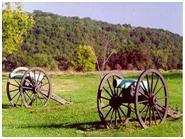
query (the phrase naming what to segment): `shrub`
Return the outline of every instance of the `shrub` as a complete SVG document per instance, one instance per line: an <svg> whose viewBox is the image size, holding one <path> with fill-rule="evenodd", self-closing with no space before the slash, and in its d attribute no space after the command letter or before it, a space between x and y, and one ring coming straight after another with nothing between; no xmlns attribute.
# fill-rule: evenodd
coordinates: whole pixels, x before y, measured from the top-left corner
<svg viewBox="0 0 185 139"><path fill-rule="evenodd" d="M34 66L47 68L53 70L53 69L57 69L57 64L55 60L49 55L43 54L36 54L32 57L28 56L28 64L27 62L28 66L32 67Z"/></svg>
<svg viewBox="0 0 185 139"><path fill-rule="evenodd" d="M96 64L95 66L96 61L92 47L87 45L80 45L76 50L74 54L73 61L72 59L71 63L75 70L80 71L91 71L95 70L95 68Z"/></svg>

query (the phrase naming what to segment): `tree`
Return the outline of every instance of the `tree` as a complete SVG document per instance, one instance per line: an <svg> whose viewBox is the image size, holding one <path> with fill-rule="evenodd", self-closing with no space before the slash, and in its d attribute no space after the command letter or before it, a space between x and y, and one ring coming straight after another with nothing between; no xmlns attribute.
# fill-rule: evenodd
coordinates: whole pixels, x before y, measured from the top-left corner
<svg viewBox="0 0 185 139"><path fill-rule="evenodd" d="M89 18L84 18L84 19L73 17L67 17L45 12L39 11L34 11L33 13L29 13L34 17L35 23L34 27L30 29L26 36L24 34L24 41L21 43L20 47L16 47L17 51L12 54L7 59L7 66L11 67L22 66L27 66L29 62L31 66L35 64L32 59L37 54L43 54L50 55L57 65L59 70L66 70L74 67L70 61L74 61L74 54L79 45L83 45L87 44L93 47L95 53L94 54L97 60L97 64L96 65L98 70L115 69L141 69L150 67L151 68L153 67L167 69L182 68L182 54L183 42L182 44L183 37L165 30L156 29L139 27L133 27L129 25L120 25L110 24L105 22L93 20ZM29 54L32 58L27 58ZM8 54L4 51L4 53Z"/></svg>
<svg viewBox="0 0 185 139"><path fill-rule="evenodd" d="M10 3L6 3L5 7L2 13L2 28L3 32L2 36L3 48L3 59L6 58L18 49L24 38L28 32L29 29L34 26L34 21L32 17L29 14L22 11L21 6L19 3L15 3L15 9L11 8L11 4Z"/></svg>
<svg viewBox="0 0 185 139"><path fill-rule="evenodd" d="M74 57L71 63L75 69L75 70L80 71L91 71L95 70L96 64L95 66L96 61L92 47L87 45L80 45L76 50L74 54Z"/></svg>

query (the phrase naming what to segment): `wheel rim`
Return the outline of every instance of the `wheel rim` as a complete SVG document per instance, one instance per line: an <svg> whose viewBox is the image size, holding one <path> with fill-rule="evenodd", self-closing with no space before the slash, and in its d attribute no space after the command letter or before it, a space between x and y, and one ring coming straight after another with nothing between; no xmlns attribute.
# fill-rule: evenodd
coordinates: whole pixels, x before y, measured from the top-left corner
<svg viewBox="0 0 185 139"><path fill-rule="evenodd" d="M17 106L22 106L22 100L20 90L20 80L16 79L9 79L7 82L7 88L6 86L7 91L7 95L10 102L12 106L16 107Z"/></svg>
<svg viewBox="0 0 185 139"><path fill-rule="evenodd" d="M141 126L144 128L155 125L157 125L165 121L167 115L168 101L168 93L166 84L163 77L159 71L153 69L149 69L149 70L144 71L140 76L137 83L135 97L135 108L137 117ZM145 84L146 82L147 84L147 85Z"/></svg>
<svg viewBox="0 0 185 139"><path fill-rule="evenodd" d="M98 107L99 116L102 122L106 128L118 128L122 125L123 125L126 120L130 115L130 112L129 105L124 103L124 104L122 103L121 98L121 89L119 88L115 88L113 85L113 80L118 79L124 79L119 74L113 73L108 73L110 74L106 74L102 80L101 80L98 91L97 103Z"/></svg>
<svg viewBox="0 0 185 139"><path fill-rule="evenodd" d="M32 68L25 73L21 81L21 85L20 90L23 102L25 106L29 108L29 107L46 106L50 98L51 94L51 85L50 80L47 74L40 68L39 68L35 67L37 68Z"/></svg>

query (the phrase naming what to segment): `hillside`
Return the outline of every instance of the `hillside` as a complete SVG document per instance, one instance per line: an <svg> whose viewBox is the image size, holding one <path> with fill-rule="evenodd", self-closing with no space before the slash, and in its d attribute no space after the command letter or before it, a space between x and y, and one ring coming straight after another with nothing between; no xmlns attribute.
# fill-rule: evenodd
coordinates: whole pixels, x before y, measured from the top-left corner
<svg viewBox="0 0 185 139"><path fill-rule="evenodd" d="M57 69L62 70L73 69L71 61L74 56L75 50L79 45L89 45L93 47L98 58L101 67L105 53L105 46L107 46L107 54L114 50L115 52L110 58L108 62L105 67L105 69L141 69L149 67L153 68L174 69L182 69L182 36L170 32L166 30L161 29L157 29L138 27L133 27L129 24L117 25L104 22L100 21L93 20L89 18L85 18L81 19L77 17L66 17L40 11L34 11L32 14L36 23L34 27L30 31L23 42L19 51L13 55L9 57L6 63L6 67L13 68L17 66L35 66L46 67L52 69Z"/></svg>

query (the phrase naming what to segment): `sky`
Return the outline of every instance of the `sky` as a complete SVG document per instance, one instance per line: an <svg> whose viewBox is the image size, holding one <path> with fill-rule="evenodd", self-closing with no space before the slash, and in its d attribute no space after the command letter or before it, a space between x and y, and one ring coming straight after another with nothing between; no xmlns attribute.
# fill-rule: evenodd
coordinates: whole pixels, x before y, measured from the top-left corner
<svg viewBox="0 0 185 139"><path fill-rule="evenodd" d="M53 13L65 16L77 16L82 18L85 17L89 17L92 19L104 21L115 24L130 24L135 27L142 26L140 27L160 28L182 35L183 33L183 4L179 2L165 3L146 3L142 2L138 3L130 3L126 2L118 3L83 3L78 3L50 2L24 2L23 4L22 2L23 10L24 10L28 12L33 12L33 10L41 10L41 11Z"/></svg>

